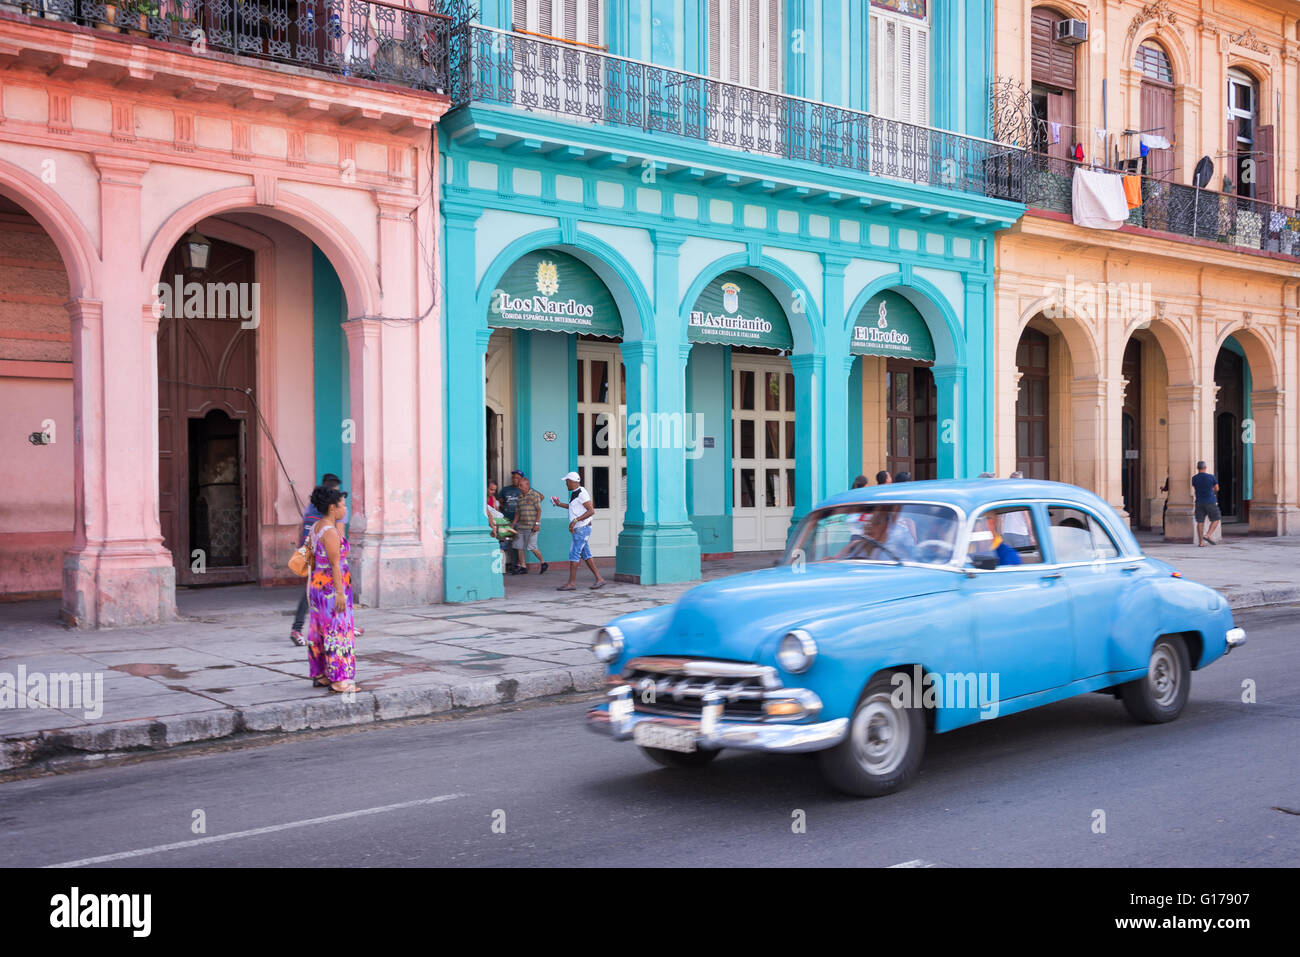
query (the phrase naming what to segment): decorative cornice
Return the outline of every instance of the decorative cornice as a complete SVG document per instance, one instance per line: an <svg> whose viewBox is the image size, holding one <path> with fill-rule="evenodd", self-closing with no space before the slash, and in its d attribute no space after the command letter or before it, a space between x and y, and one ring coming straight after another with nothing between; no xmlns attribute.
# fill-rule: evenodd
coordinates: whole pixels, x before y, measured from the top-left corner
<svg viewBox="0 0 1300 957"><path fill-rule="evenodd" d="M1156 22L1157 30L1162 26L1175 26L1178 15L1169 9L1166 0L1155 0L1155 2L1145 5L1134 17L1130 24L1128 32L1129 39L1133 39L1145 24L1152 21Z"/></svg>
<svg viewBox="0 0 1300 957"><path fill-rule="evenodd" d="M1266 54L1270 52L1270 47L1261 41L1255 34L1252 28L1247 27L1243 32L1235 34L1229 34L1229 43L1249 49L1253 51Z"/></svg>

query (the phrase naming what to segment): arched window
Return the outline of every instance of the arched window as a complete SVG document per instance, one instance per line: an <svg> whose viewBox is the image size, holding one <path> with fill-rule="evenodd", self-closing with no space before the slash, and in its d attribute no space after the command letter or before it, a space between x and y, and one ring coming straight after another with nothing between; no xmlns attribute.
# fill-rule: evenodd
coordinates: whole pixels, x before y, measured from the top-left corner
<svg viewBox="0 0 1300 957"><path fill-rule="evenodd" d="M1155 41L1149 40L1138 46L1133 67L1141 73L1139 136L1147 148L1145 169L1148 175L1164 179L1172 178L1176 171L1175 151L1162 143L1173 143L1176 139L1176 122L1172 66L1166 51Z"/></svg>
<svg viewBox="0 0 1300 957"><path fill-rule="evenodd" d="M1076 128L1076 52L1074 46L1056 41L1056 24L1068 17L1047 7L1034 7L1031 14L1031 97L1035 120L1034 141L1035 150L1063 160L1071 155L1073 145L1082 139Z"/></svg>
<svg viewBox="0 0 1300 957"><path fill-rule="evenodd" d="M1158 81L1172 84L1173 80L1172 70L1168 56L1162 47L1151 41L1146 41L1138 47L1134 65L1145 77Z"/></svg>
<svg viewBox="0 0 1300 957"><path fill-rule="evenodd" d="M1258 81L1243 70L1233 68L1228 71L1227 83L1227 161L1225 165L1225 188L1241 196L1251 197L1266 203L1274 203L1274 126L1260 126L1260 89Z"/></svg>

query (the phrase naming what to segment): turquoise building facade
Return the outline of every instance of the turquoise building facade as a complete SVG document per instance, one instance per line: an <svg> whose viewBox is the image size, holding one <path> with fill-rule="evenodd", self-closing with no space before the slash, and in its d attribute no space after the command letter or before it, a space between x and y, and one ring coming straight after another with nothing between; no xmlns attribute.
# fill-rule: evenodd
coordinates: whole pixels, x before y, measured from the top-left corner
<svg viewBox="0 0 1300 957"><path fill-rule="evenodd" d="M504 595L500 556L484 516L484 486L518 467L546 497L539 547L549 562L568 558L567 514L548 500L568 497L560 477L576 468L597 502L596 555L614 555L617 576L647 584L694 580L707 557L782 546L791 523L863 472L886 466L880 452L941 478L976 475L992 462L993 237L1023 214L1014 153L986 140L992 53L990 1L610 0L590 3L489 0L462 36L454 110L438 126L446 399L445 598L465 602Z"/></svg>

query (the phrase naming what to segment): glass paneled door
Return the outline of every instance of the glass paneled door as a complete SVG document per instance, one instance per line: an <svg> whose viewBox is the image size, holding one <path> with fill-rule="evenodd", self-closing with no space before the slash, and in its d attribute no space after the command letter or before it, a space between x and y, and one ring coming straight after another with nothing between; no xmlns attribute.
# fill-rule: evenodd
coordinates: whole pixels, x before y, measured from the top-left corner
<svg viewBox="0 0 1300 957"><path fill-rule="evenodd" d="M616 344L579 340L577 347L577 403L578 471L592 499L595 511L589 548L595 558L613 556L622 527L626 497L627 468L626 435L626 389L620 351ZM561 489L561 502L566 493Z"/></svg>
<svg viewBox="0 0 1300 957"><path fill-rule="evenodd" d="M794 380L788 360L732 354L732 409L733 551L784 549L794 508L795 483L795 419Z"/></svg>

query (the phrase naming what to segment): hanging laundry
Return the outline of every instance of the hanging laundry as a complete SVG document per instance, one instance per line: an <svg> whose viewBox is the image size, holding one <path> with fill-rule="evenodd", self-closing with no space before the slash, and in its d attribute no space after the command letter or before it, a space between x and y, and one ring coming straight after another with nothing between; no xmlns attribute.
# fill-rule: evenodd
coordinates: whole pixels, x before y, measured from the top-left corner
<svg viewBox="0 0 1300 957"><path fill-rule="evenodd" d="M1141 157L1146 157L1149 152L1149 148L1146 143L1143 142L1139 144L1140 154Z"/></svg>
<svg viewBox="0 0 1300 957"><path fill-rule="evenodd" d="M1143 201L1142 192L1142 177L1138 175L1124 175L1123 180L1123 188L1128 209L1132 210L1142 205Z"/></svg>
<svg viewBox="0 0 1300 957"><path fill-rule="evenodd" d="M1060 141L1061 123L1057 122L1052 122L1049 124L1050 134L1050 144L1058 144Z"/></svg>
<svg viewBox="0 0 1300 957"><path fill-rule="evenodd" d="M1104 229L1119 229L1129 217L1129 208L1121 175L1079 167L1075 169L1072 184L1072 214L1074 223L1087 228Z"/></svg>
<svg viewBox="0 0 1300 957"><path fill-rule="evenodd" d="M1108 134L1107 130L1100 128L1095 128L1094 132L1097 139L1104 142L1106 141Z"/></svg>
<svg viewBox="0 0 1300 957"><path fill-rule="evenodd" d="M1166 137L1158 135L1145 133L1140 135L1140 144L1150 149L1167 149L1171 147L1171 143Z"/></svg>
<svg viewBox="0 0 1300 957"><path fill-rule="evenodd" d="M1074 146L1073 155L1074 159L1081 162L1084 158L1084 149L1083 144L1080 142Z"/></svg>

